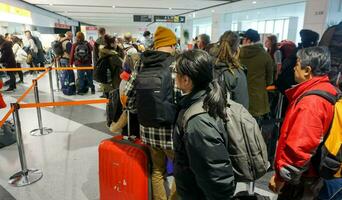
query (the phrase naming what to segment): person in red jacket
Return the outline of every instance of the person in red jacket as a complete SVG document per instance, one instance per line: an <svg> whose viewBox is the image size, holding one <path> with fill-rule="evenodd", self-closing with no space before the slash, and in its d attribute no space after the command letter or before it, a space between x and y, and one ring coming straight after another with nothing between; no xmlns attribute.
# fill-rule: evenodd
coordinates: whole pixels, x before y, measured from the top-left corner
<svg viewBox="0 0 342 200"><path fill-rule="evenodd" d="M92 65L92 48L90 44L86 41L85 42L85 37L83 33L81 32L77 32L76 37L76 43L73 44L72 47L70 55L70 65L71 67L74 63L76 67L81 67L83 66L88 67ZM78 81L79 83L77 87L77 94L83 95L84 94L88 92L88 88L90 88L92 94L95 94L95 87L93 83L93 70L78 70L77 73Z"/></svg>
<svg viewBox="0 0 342 200"><path fill-rule="evenodd" d="M300 98L305 93L312 90L322 90L331 93L333 96L337 94L336 89L330 84L328 76L330 69L330 54L327 48L323 47L312 47L299 50L297 54L297 63L294 68L295 74L295 79L298 85L286 91L286 95L289 100L290 104L287 110L284 121L282 126L277 148L275 162L275 174L271 179L269 183L269 187L274 193L279 193L278 200L295 200L299 199L312 200L316 198L322 186L322 182L314 168L311 159L315 153L324 136L328 131L334 115L334 108L332 104L322 97L315 95L310 95Z"/></svg>

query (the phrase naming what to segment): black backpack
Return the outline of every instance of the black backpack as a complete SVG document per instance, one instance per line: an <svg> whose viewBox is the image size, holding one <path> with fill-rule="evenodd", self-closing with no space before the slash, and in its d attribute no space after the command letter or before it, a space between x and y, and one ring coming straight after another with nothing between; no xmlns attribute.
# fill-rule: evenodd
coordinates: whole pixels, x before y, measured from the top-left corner
<svg viewBox="0 0 342 200"><path fill-rule="evenodd" d="M111 69L111 64L110 60L112 56L110 54L109 56L103 57L98 60L94 69L94 80L100 83L107 84L112 82L112 77L113 73Z"/></svg>
<svg viewBox="0 0 342 200"><path fill-rule="evenodd" d="M2 148L10 145L14 143L16 143L16 137L15 128L14 124L9 121L6 121L0 129L0 148Z"/></svg>
<svg viewBox="0 0 342 200"><path fill-rule="evenodd" d="M175 121L176 117L176 107L174 103L174 84L172 78L172 67L174 67L174 57L170 56L164 61L157 65L151 66L141 66L137 77L135 86L136 90L136 103L139 123L146 127L163 127L172 125Z"/></svg>
<svg viewBox="0 0 342 200"><path fill-rule="evenodd" d="M63 49L62 42L57 40L56 40L51 43L51 47L53 51L54 55L58 56L62 56L64 52Z"/></svg>
<svg viewBox="0 0 342 200"><path fill-rule="evenodd" d="M74 56L76 60L81 61L88 61L89 59L89 50L88 43L86 42L82 42L78 43L75 49L75 53Z"/></svg>

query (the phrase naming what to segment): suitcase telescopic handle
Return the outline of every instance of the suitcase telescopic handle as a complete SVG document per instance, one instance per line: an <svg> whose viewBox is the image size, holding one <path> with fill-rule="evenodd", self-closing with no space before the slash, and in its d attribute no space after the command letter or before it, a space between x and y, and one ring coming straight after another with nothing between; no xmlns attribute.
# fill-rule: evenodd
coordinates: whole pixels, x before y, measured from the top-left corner
<svg viewBox="0 0 342 200"><path fill-rule="evenodd" d="M124 136L123 139L128 140L134 141L136 138L136 136L131 136L131 129L130 116L130 112L127 108L126 110L127 116L127 136Z"/></svg>

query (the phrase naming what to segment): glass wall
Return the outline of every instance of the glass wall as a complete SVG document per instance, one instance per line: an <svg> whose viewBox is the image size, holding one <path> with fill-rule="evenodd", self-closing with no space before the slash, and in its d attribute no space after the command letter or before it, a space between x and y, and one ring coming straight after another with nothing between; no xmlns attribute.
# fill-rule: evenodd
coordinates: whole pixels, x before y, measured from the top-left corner
<svg viewBox="0 0 342 200"><path fill-rule="evenodd" d="M193 19L193 33L192 37L194 38L200 34L206 34L210 36L211 38L212 28L212 18L210 17L206 17L208 18Z"/></svg>
<svg viewBox="0 0 342 200"><path fill-rule="evenodd" d="M233 13L227 13L225 17L228 27L231 27L231 30L236 31L245 31L250 28L253 29L258 30L259 33L264 34L273 34L277 36L279 40L287 39L292 40L298 42L300 39L299 35L299 31L303 28L305 9L305 2L290 4L274 7L265 8L245 11ZM232 21L229 25L227 21Z"/></svg>

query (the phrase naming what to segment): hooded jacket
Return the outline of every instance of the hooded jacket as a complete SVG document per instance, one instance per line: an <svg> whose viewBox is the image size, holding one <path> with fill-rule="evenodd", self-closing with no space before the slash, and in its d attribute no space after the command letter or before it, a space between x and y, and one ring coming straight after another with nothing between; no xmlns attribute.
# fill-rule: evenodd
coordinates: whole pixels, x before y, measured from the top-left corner
<svg viewBox="0 0 342 200"><path fill-rule="evenodd" d="M223 71L224 83L225 91L229 91L230 95L230 98L234 101L242 105L247 109L248 109L249 105L249 99L248 92L247 79L245 73L242 69L232 68L234 69L229 69L229 67L225 63L219 62L214 67L216 72L221 72L220 76Z"/></svg>
<svg viewBox="0 0 342 200"><path fill-rule="evenodd" d="M174 135L174 150L175 154L174 167L174 176L176 181L177 193L182 199L191 200L227 200L231 198L235 190L235 184L232 166L227 148L228 142L227 134L224 130L222 121L214 119L207 113L203 113L195 116L188 121L186 130L183 130L182 122L184 113L191 105L205 96L205 91L201 91L183 97L179 104L180 109Z"/></svg>
<svg viewBox="0 0 342 200"><path fill-rule="evenodd" d="M110 65L112 73L112 85L114 89L119 88L120 82L121 82L120 75L120 74L122 70L122 65L123 61L115 50L106 48L102 48L99 53L100 59L106 57L110 57Z"/></svg>
<svg viewBox="0 0 342 200"><path fill-rule="evenodd" d="M254 45L242 46L240 53L240 60L241 64L247 67L247 78L249 97L249 112L255 117L261 116L270 112L268 97L266 87L272 84L273 80L274 67L274 63L271 57L263 48L261 44L252 44Z"/></svg>
<svg viewBox="0 0 342 200"><path fill-rule="evenodd" d="M316 177L317 175L310 160L319 145L323 139L324 135L328 132L334 115L334 106L322 97L315 95L306 96L299 101L298 100L304 93L313 90L322 90L330 93L336 96L336 90L333 85L330 84L328 76L318 76L299 84L293 88L286 91L286 95L289 100L290 104L286 113L284 121L282 126L277 148L275 162L275 166L276 178L289 182L297 183L301 177Z"/></svg>

